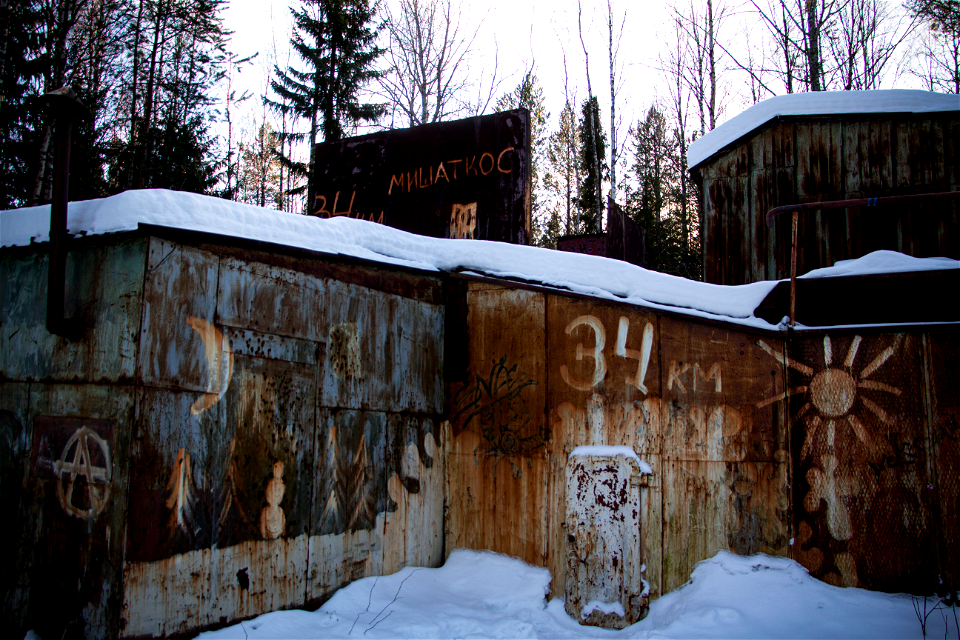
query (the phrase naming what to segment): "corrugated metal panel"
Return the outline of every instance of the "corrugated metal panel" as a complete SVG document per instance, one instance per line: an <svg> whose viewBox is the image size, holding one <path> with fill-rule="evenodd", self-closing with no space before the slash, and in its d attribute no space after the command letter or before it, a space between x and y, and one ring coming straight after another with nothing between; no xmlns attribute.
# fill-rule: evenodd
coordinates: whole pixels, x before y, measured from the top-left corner
<svg viewBox="0 0 960 640"><path fill-rule="evenodd" d="M50 334L46 328L47 254L42 251L32 255L10 254L0 259L0 306L3 310L3 328L0 340L0 375L13 380L30 380L64 381L83 380L105 382L129 381L133 378L136 358L136 343L140 320L141 291L143 282L145 241L136 240L110 245L98 245L69 251L67 258L66 315L83 327L82 340L74 341Z"/></svg>
<svg viewBox="0 0 960 640"><path fill-rule="evenodd" d="M790 413L795 416L793 435L795 478L794 504L797 511L796 558L817 577L834 584L900 592L920 592L937 581L937 537L931 510L932 475L928 463L929 444L920 339L909 334L833 334L791 341L789 356Z"/></svg>

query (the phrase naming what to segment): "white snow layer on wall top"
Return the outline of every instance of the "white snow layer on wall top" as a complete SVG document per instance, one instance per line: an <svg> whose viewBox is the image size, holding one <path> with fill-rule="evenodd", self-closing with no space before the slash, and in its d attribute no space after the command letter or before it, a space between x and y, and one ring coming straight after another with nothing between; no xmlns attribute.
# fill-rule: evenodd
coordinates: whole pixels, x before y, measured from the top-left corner
<svg viewBox="0 0 960 640"><path fill-rule="evenodd" d="M954 111L960 110L960 95L946 94L915 90L878 90L874 91L850 91L810 92L775 96L754 105L719 126L691 144L687 154L688 166L693 168L714 154L778 116L827 115L885 113L916 113Z"/></svg>
<svg viewBox="0 0 960 640"><path fill-rule="evenodd" d="M276 211L207 196L163 190L128 191L105 199L76 202L69 204L68 231L75 235L90 235L137 230L139 223L204 232L437 272L464 272L525 281L595 297L770 329L776 326L753 316L753 311L777 283L769 280L735 287L693 281L649 270L628 263L597 256L480 240L439 239L416 235L371 222L343 217L324 219ZM46 206L0 211L0 246L24 246L49 240L50 207ZM924 259L933 265L960 265L956 260ZM858 261L843 264L845 274L856 274Z"/></svg>

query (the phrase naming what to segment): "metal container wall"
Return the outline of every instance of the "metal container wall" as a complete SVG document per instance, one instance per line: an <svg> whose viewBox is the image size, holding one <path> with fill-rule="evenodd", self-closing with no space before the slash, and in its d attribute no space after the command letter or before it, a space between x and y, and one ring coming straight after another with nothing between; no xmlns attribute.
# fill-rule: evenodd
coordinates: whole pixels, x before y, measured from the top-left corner
<svg viewBox="0 0 960 640"><path fill-rule="evenodd" d="M0 260L4 343L0 365L1 490L20 542L3 555L4 620L16 629L33 628L45 638L77 633L92 637L164 636L191 633L277 609L315 605L352 579L413 564L432 567L442 561L444 462L439 450L444 438L442 360L444 318L438 278L223 245L204 245L186 233L185 239L160 237L109 238L75 244L68 259L67 314L84 323L84 338L74 343L48 334L44 325L46 257L34 248L4 252Z"/></svg>

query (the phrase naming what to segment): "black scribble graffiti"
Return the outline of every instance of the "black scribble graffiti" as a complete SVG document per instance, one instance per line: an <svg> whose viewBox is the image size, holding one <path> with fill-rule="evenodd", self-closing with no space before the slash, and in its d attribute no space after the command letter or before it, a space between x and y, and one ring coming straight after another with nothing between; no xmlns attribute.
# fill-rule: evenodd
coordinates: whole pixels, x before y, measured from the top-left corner
<svg viewBox="0 0 960 640"><path fill-rule="evenodd" d="M916 464L926 452L924 437L918 436L912 439L903 438L901 434L892 433L885 435L890 445L893 453L881 457L878 462L868 462L869 466L874 472L878 479L884 470L903 466Z"/></svg>
<svg viewBox="0 0 960 640"><path fill-rule="evenodd" d="M464 387L454 396L455 414L452 422L465 430L476 418L482 436L490 443L489 453L501 455L519 454L542 447L549 439L550 431L546 428L531 428L531 414L520 393L526 387L537 384L535 380L526 379L522 373L518 373L518 363L508 368L505 354L500 360L494 363L487 379L477 375L473 384Z"/></svg>

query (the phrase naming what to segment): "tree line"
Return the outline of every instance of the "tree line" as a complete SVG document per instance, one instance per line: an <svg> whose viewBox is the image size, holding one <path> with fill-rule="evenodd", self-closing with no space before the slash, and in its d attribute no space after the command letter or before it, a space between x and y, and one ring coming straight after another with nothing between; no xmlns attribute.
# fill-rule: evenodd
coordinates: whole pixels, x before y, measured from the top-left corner
<svg viewBox="0 0 960 640"><path fill-rule="evenodd" d="M478 28L466 24L455 0L399 0L388 7L375 0L303 0L291 9L293 25L288 58L271 57L267 84L261 95L240 94L233 88L237 74L254 61L233 55L222 17L227 0L0 0L0 208L39 204L51 200L54 121L41 96L63 86L72 86L90 113L75 125L71 200L107 196L127 189L158 187L203 193L288 211L307 212L310 153L315 142L337 140L366 128L409 126L517 107L529 108L532 122L534 239L540 246L555 247L560 236L602 232L607 198L615 199L646 231L647 261L650 267L696 279L700 273L699 195L686 166L686 148L724 119L727 112L773 95L802 91L874 89L887 77L910 74L928 90L960 93L960 0L909 0L902 7L893 0L751 0L736 6L725 0L675 0L658 65L662 80L646 113L637 123L623 123L617 109L622 88L620 47L626 15L606 0L607 50L603 52L609 77L594 85L580 8L576 26L582 51L565 61L564 106L552 120L534 67L525 70L517 86L506 88L497 64L470 65ZM259 116L237 123L243 104L260 104ZM569 90L570 75L587 80L585 97Z"/></svg>

